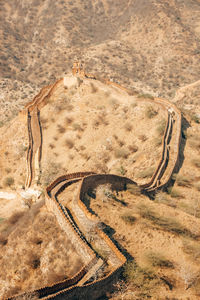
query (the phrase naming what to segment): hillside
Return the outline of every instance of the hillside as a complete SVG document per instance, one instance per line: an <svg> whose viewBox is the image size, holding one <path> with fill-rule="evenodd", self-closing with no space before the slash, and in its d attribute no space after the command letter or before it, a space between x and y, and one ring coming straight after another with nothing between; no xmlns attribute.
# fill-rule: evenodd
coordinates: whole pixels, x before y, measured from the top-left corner
<svg viewBox="0 0 200 300"><path fill-rule="evenodd" d="M200 134L200 74L199 70L200 38L200 0L101 0L71 1L9 0L0 4L0 106L0 273L0 298L22 300L34 299L103 300L138 300L143 299L196 300L200 298Z"/></svg>
<svg viewBox="0 0 200 300"><path fill-rule="evenodd" d="M110 77L115 81L144 93L173 98L179 88L199 80L200 76L199 71L200 27L199 10L200 4L198 0L171 1L137 0L96 1L62 0L54 2L47 0L43 1L35 0L25 1L21 0L13 1L0 2L1 9L0 28L1 53L0 57L1 79L1 108L6 113L1 116L3 122L7 118L11 118L22 108L24 104L31 100L34 92L46 84L64 76L69 70L75 60L82 61L88 72L103 73L105 77ZM7 110L6 105L10 105L12 102L12 110Z"/></svg>
<svg viewBox="0 0 200 300"><path fill-rule="evenodd" d="M180 111L169 101L147 95L139 95L108 80L97 80L95 76L86 74L75 66L73 73L42 89L19 115L1 129L3 147L0 154L2 169L1 190L5 197L1 202L1 265L7 265L10 260L9 272L1 274L2 289L1 296L8 297L23 293L32 299L54 297L86 299L90 296L94 299L116 299L122 297L150 297L156 300L160 297L182 299L183 294L198 300L199 292L199 228L199 174L198 145L199 127L195 121L191 121L190 128L186 119L181 117ZM20 256L20 260L16 261L16 256ZM17 252L12 251L17 246ZM11 258L7 253L13 253Z"/></svg>

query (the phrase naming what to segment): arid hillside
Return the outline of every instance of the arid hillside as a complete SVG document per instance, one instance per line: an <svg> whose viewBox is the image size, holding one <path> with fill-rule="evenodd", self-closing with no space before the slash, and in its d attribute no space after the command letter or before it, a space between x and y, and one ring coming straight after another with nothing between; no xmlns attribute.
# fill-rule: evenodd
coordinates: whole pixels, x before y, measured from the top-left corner
<svg viewBox="0 0 200 300"><path fill-rule="evenodd" d="M1 91L1 106L6 112L6 104L12 105L12 112L7 112L7 118L12 118L22 105L32 99L33 91L63 76L72 66L73 61L78 60L83 62L88 72L102 73L117 82L136 89L140 92L173 98L177 89L198 80L200 76L199 68L200 30L200 19L199 15L200 5L199 0L156 0L97 0L75 1L65 0L56 1L24 0L0 2L1 15L0 20L0 34L1 50L0 57ZM2 120L6 119L6 113Z"/></svg>
<svg viewBox="0 0 200 300"><path fill-rule="evenodd" d="M66 299L116 299L183 299L183 295L190 299L198 299L200 293L199 232L200 198L199 124L186 113L181 116L181 112L170 101L145 94L137 94L118 85L111 81L100 81L78 69L73 69L73 73L42 89L11 122L7 122L0 130L2 145L0 152L1 175L0 180L0 242L1 246L0 257L1 270L0 275L0 297L16 299L45 299L51 297Z"/></svg>
<svg viewBox="0 0 200 300"><path fill-rule="evenodd" d="M198 300L200 296L200 74L200 0L68 0L8 0L0 2L0 199L0 298L6 300L66 299L71 300L139 300L143 299L162 300Z"/></svg>

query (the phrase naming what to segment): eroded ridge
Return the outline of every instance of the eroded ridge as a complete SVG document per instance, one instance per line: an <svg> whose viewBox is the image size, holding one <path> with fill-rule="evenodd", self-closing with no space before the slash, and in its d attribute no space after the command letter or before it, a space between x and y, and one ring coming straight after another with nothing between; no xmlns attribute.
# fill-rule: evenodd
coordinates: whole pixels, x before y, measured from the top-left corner
<svg viewBox="0 0 200 300"><path fill-rule="evenodd" d="M122 176L107 174L96 174L92 172L79 172L61 176L54 181L46 188L45 195L47 209L55 215L61 227L69 237L79 255L84 262L84 266L73 278L56 283L52 285L41 288L31 292L38 292L39 298L48 299L55 298L80 299L96 298L100 296L98 291L103 291L118 276L126 262L126 258L104 231L100 220L87 206L85 202L85 195L90 187L94 188L101 184L111 184L112 188L116 190L123 190L127 184L137 184L129 178ZM162 141L162 153L155 170L149 182L139 186L143 191L150 192L167 185L179 161L179 152L181 136L181 114L176 106L166 100L155 98L147 101L159 105L164 110L167 115L167 121ZM61 79L52 85L44 88L40 92L27 107L27 123L29 138L29 147L27 153L27 166L28 172L27 176L26 187L30 187L33 182L35 182L40 171L40 163L42 151L42 130L40 124L40 109L45 105L55 89L59 84L63 84L65 80ZM59 194L65 189L75 183L79 184L79 188L70 206L66 198L67 205L62 205L58 198ZM96 252L86 234L92 231L97 241L106 252L109 257L106 261ZM98 80L94 75L85 73L80 64L75 62L72 70L74 76L94 80ZM133 92L113 82L106 79L100 79L101 82L112 86L117 89L121 89L130 95L134 93ZM103 276L98 274L107 266L107 273Z"/></svg>

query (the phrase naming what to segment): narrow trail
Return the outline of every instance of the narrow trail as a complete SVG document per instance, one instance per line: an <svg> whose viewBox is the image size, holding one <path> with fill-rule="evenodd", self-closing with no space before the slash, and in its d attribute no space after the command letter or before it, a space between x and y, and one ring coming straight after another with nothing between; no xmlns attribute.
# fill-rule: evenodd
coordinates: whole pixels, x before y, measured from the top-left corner
<svg viewBox="0 0 200 300"><path fill-rule="evenodd" d="M45 200L48 210L53 212L56 217L58 222L70 239L81 258L84 262L84 267L72 278L30 292L38 292L39 298L46 299L87 299L98 296L97 289L102 291L117 278L127 260L123 254L103 230L99 218L89 211L84 201L84 197L87 192L89 187L95 187L100 184L109 183L118 190L123 190L127 183L137 184L129 178L110 174L97 174L90 172L81 172L64 175L58 178L47 187L45 193ZM140 186L141 189L147 192L152 192L168 184L175 169L179 161L179 151L181 139L181 113L174 105L166 100L155 98L151 103L160 105L167 113L167 121L162 141L162 154L154 173L149 182ZM40 123L40 109L45 105L46 101L52 94L54 90L64 79L60 79L55 84L42 89L41 91L27 107L27 123L29 138L29 147L27 153L27 175L26 188L30 187L37 179L40 164L42 149L42 133ZM65 207L59 202L58 197L61 192L73 183L79 183L79 189L72 202ZM75 63L72 70L75 77L77 74L79 77L86 78L93 80L98 80L93 74L87 74L80 68L80 64ZM105 264L104 258L93 249L89 237L95 237L95 243L106 252L108 258ZM131 91L115 83L105 79L99 80L106 84L122 90L131 95ZM109 272L103 277L98 276L99 272L107 265ZM16 297L12 297L8 299L13 299Z"/></svg>

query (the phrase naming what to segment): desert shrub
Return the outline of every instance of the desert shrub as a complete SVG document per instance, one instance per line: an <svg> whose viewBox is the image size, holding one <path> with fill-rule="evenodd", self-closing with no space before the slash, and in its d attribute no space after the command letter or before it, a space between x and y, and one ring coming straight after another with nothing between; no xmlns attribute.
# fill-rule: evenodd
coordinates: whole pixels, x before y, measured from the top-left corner
<svg viewBox="0 0 200 300"><path fill-rule="evenodd" d="M9 218L7 221L8 223L12 225L15 224L23 217L24 213L25 212L19 211L18 212L14 212Z"/></svg>
<svg viewBox="0 0 200 300"><path fill-rule="evenodd" d="M9 186L9 187L13 185L14 183L14 178L12 177L6 177L4 180L4 184L5 186Z"/></svg>
<svg viewBox="0 0 200 300"><path fill-rule="evenodd" d="M135 145L129 145L128 148L130 151L130 152L134 153L138 151L138 147Z"/></svg>
<svg viewBox="0 0 200 300"><path fill-rule="evenodd" d="M163 254L159 253L151 252L147 252L149 253L146 253L145 257L148 262L149 263L154 267L173 268L174 268L174 264L169 260L164 257Z"/></svg>
<svg viewBox="0 0 200 300"><path fill-rule="evenodd" d="M126 123L125 123L124 127L126 131L131 131L132 129L132 124L128 122Z"/></svg>
<svg viewBox="0 0 200 300"><path fill-rule="evenodd" d="M66 139L65 140L65 144L69 149L73 148L74 144L74 141L72 139L68 138Z"/></svg>
<svg viewBox="0 0 200 300"><path fill-rule="evenodd" d="M127 149L123 148L117 148L119 149L115 149L114 154L116 158L127 158L129 155L129 151Z"/></svg>
<svg viewBox="0 0 200 300"><path fill-rule="evenodd" d="M153 200L157 203L162 203L172 207L176 207L176 205L174 201L174 200L171 199L167 194L167 193L160 191L158 192L157 192L155 196L155 200Z"/></svg>
<svg viewBox="0 0 200 300"><path fill-rule="evenodd" d="M183 198L183 196L179 190L173 187L171 187L167 189L169 195L173 198Z"/></svg>
<svg viewBox="0 0 200 300"><path fill-rule="evenodd" d="M133 225L135 223L136 219L135 217L128 214L125 214L121 216L121 218L125 223L129 225Z"/></svg>
<svg viewBox="0 0 200 300"><path fill-rule="evenodd" d="M50 142L49 147L50 149L54 149L55 147L55 145L51 143Z"/></svg>
<svg viewBox="0 0 200 300"><path fill-rule="evenodd" d="M200 181L198 184L198 182L194 184L194 188L195 187L197 191L200 191Z"/></svg>
<svg viewBox="0 0 200 300"><path fill-rule="evenodd" d="M66 130L66 128L58 124L57 127L58 132L60 133L64 133Z"/></svg>
<svg viewBox="0 0 200 300"><path fill-rule="evenodd" d="M152 270L148 269L149 270L140 267L134 261L130 261L129 263L128 261L124 267L124 271L123 274L127 282L131 284L136 290L139 297L138 299L142 299L149 298L150 294L152 294L156 287L161 284L161 283L158 277L154 274Z"/></svg>
<svg viewBox="0 0 200 300"><path fill-rule="evenodd" d="M146 106L145 112L145 116L149 119L151 119L157 115L158 113L152 106L148 106L147 108Z"/></svg>
<svg viewBox="0 0 200 300"><path fill-rule="evenodd" d="M125 145L125 141L123 140L119 140L118 138L118 141L117 141L120 147L123 147Z"/></svg>
<svg viewBox="0 0 200 300"><path fill-rule="evenodd" d="M139 140L143 142L147 140L147 139L146 135L143 134L138 136Z"/></svg>
<svg viewBox="0 0 200 300"><path fill-rule="evenodd" d="M200 123L200 119L196 114L192 114L191 118L192 120L193 121L198 124Z"/></svg>
<svg viewBox="0 0 200 300"><path fill-rule="evenodd" d="M173 179L176 180L177 185L180 186L190 187L191 185L191 179L189 177L181 175L173 175Z"/></svg>
<svg viewBox="0 0 200 300"><path fill-rule="evenodd" d="M141 190L140 187L135 184L127 184L126 189L127 187L127 191L134 195L140 195L141 194Z"/></svg>
<svg viewBox="0 0 200 300"><path fill-rule="evenodd" d="M195 159L191 159L193 160L191 161L194 166L198 168L200 168L200 159L196 158Z"/></svg>
<svg viewBox="0 0 200 300"><path fill-rule="evenodd" d="M165 119L162 119L159 123L157 127L156 126L156 131L159 136L162 136L164 133L166 125L166 123Z"/></svg>
<svg viewBox="0 0 200 300"><path fill-rule="evenodd" d="M188 241L190 240L185 239L184 241L183 239L183 245L182 250L183 248L184 253L188 254L191 258L191 259L195 260L195 261L200 259L200 247L199 243Z"/></svg>
<svg viewBox="0 0 200 300"><path fill-rule="evenodd" d="M72 123L74 119L72 118L74 117L69 116L65 118L65 122L67 125Z"/></svg>
<svg viewBox="0 0 200 300"><path fill-rule="evenodd" d="M5 235L1 233L0 234L0 245L2 246L6 245L8 240L6 236L7 235Z"/></svg>
<svg viewBox="0 0 200 300"><path fill-rule="evenodd" d="M74 123L72 124L73 130L82 131L83 130L80 124L76 123Z"/></svg>
<svg viewBox="0 0 200 300"><path fill-rule="evenodd" d="M173 218L160 216L154 211L148 207L144 205L139 205L138 208L139 212L142 217L151 221L156 225L166 231L171 232L178 235L186 236L192 238L196 238L197 236L188 229L178 222L178 221Z"/></svg>
<svg viewBox="0 0 200 300"><path fill-rule="evenodd" d="M156 139L155 137L153 141L155 146L157 147L161 145L162 143L162 138L160 137L156 137Z"/></svg>
<svg viewBox="0 0 200 300"><path fill-rule="evenodd" d="M123 175L123 177L126 173L126 172L125 168L121 165L119 169L118 170L119 174Z"/></svg>
<svg viewBox="0 0 200 300"><path fill-rule="evenodd" d="M90 83L91 89L91 93L96 93L98 90L97 86L92 83Z"/></svg>
<svg viewBox="0 0 200 300"><path fill-rule="evenodd" d="M37 269L40 265L40 258L37 254L30 252L27 254L26 261L27 265L28 265L33 269Z"/></svg>
<svg viewBox="0 0 200 300"><path fill-rule="evenodd" d="M150 168L147 168L144 170L138 172L137 175L138 178L149 178L153 175L154 169L153 167L148 167Z"/></svg>
<svg viewBox="0 0 200 300"><path fill-rule="evenodd" d="M7 174L11 173L12 169L10 168L5 168L5 170Z"/></svg>

